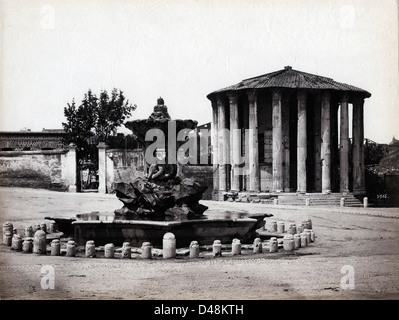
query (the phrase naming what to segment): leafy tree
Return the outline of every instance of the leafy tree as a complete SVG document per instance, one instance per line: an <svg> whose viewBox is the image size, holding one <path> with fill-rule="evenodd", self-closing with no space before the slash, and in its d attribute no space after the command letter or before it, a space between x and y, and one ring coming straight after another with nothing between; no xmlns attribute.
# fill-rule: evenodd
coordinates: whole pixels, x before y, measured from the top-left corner
<svg viewBox="0 0 399 320"><path fill-rule="evenodd" d="M382 144L379 144L370 140L366 140L366 142L364 150L364 164L367 165L375 165L379 164L380 160L387 154L387 146Z"/></svg>
<svg viewBox="0 0 399 320"><path fill-rule="evenodd" d="M114 88L110 94L105 90L101 91L99 98L90 90L85 94L81 104L77 107L74 98L64 109L64 115L67 121L62 123L64 130L67 134L66 143L74 142L77 146L77 151L78 159L88 161L97 162L97 146L99 142L103 142L107 143L110 137L116 135L117 130L125 120L136 109L136 105L130 104L128 99L124 96L123 92Z"/></svg>

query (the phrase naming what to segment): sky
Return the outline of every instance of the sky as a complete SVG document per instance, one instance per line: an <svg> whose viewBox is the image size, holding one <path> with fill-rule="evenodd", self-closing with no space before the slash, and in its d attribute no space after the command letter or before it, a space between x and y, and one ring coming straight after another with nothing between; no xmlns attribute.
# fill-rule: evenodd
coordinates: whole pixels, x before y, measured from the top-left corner
<svg viewBox="0 0 399 320"><path fill-rule="evenodd" d="M0 131L17 131L25 127L35 131L62 127L64 107L74 98L78 103L89 88L98 95L101 90L121 89L129 100L138 106L130 120L148 118L159 96L163 97L173 119L195 119L200 124L212 121L211 103L205 96L215 90L237 83L244 79L279 70L288 65L297 70L324 76L365 89L373 95L365 101L365 137L380 143L389 143L394 135L399 139L398 16L398 4L396 0L207 0L116 0L112 1L90 0L0 0L1 23L0 80Z"/></svg>

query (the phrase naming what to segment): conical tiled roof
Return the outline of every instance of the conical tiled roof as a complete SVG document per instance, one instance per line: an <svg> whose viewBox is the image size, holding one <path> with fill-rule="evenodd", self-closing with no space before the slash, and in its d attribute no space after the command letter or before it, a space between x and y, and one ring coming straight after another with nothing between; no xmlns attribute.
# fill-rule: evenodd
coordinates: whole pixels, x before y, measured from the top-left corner
<svg viewBox="0 0 399 320"><path fill-rule="evenodd" d="M210 98L215 94L223 92L234 91L249 89L278 88L307 89L320 89L325 90L348 91L361 93L366 99L372 95L365 90L348 84L336 82L333 79L292 69L290 66L286 66L284 69L274 72L243 80L237 84L221 89L215 91L206 96Z"/></svg>

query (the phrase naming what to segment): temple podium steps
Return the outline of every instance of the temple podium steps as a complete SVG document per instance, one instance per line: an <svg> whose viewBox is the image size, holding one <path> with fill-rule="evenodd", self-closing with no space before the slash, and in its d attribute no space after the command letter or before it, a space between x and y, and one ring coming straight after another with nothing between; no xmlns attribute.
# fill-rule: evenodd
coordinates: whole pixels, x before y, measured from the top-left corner
<svg viewBox="0 0 399 320"><path fill-rule="evenodd" d="M308 193L304 194L290 193L251 193L242 192L238 194L226 193L225 201L246 202L269 204L275 204L276 198L278 205L305 206L305 205L314 206L327 206L336 207L341 205L341 199L345 198L345 207L363 207L362 201L357 198L352 194L348 194L344 195L340 193L323 194L321 193Z"/></svg>
<svg viewBox="0 0 399 320"><path fill-rule="evenodd" d="M345 198L345 207L362 207L363 203L352 194L348 194L344 195L339 193L324 194L318 193L310 193L306 194L290 194L278 195L278 205L306 205L307 198L310 206L340 206L341 198Z"/></svg>

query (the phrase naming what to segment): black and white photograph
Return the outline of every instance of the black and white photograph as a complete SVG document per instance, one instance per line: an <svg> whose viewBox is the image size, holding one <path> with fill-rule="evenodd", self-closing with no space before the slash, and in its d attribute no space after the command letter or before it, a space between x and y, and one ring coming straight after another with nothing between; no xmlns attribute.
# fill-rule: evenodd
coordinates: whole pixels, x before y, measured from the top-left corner
<svg viewBox="0 0 399 320"><path fill-rule="evenodd" d="M269 300L399 300L399 2L395 0L85 0L0 0L1 35L0 56L0 219L0 300L129 300L150 318L251 318L251 300L260 308Z"/></svg>

